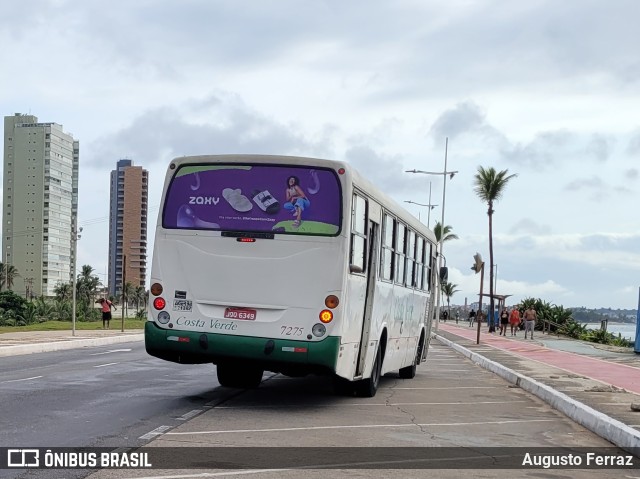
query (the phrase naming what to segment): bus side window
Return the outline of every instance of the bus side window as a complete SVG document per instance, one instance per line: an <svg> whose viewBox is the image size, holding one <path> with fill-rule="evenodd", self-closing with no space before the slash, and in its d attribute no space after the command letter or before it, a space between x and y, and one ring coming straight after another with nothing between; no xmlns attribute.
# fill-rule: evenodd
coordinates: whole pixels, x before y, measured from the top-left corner
<svg viewBox="0 0 640 479"><path fill-rule="evenodd" d="M366 230L367 218L366 210L367 204L364 198L356 194L353 195L352 212L351 243L350 246L350 271L362 273L366 271L366 256L367 234Z"/></svg>
<svg viewBox="0 0 640 479"><path fill-rule="evenodd" d="M385 214L384 218L382 243L381 274L383 280L392 281L393 279L394 265L394 252L393 248L394 242L394 218L387 214Z"/></svg>
<svg viewBox="0 0 640 479"><path fill-rule="evenodd" d="M424 265L427 270L426 274L427 282L427 291L431 291L432 280L433 264L435 260L433 255L433 251L434 245L431 243L429 243L429 248L428 255L425 259L425 265Z"/></svg>
<svg viewBox="0 0 640 479"><path fill-rule="evenodd" d="M415 262L415 243L416 233L409 229L407 237L406 262L406 286L411 288L415 286L415 272L414 268Z"/></svg>
<svg viewBox="0 0 640 479"><path fill-rule="evenodd" d="M423 281L424 249L424 239L418 235L416 245L416 253L415 276L415 284L416 288L421 290L424 289Z"/></svg>
<svg viewBox="0 0 640 479"><path fill-rule="evenodd" d="M406 228L405 224L397 223L396 246L395 244L396 256L396 275L395 280L396 284L404 285L405 281L405 250Z"/></svg>

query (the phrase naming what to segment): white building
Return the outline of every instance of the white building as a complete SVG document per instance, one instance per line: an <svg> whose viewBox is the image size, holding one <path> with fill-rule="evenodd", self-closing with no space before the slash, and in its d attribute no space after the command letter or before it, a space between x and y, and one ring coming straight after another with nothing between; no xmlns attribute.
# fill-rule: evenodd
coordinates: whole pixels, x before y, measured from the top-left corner
<svg viewBox="0 0 640 479"><path fill-rule="evenodd" d="M19 275L10 288L19 294L54 296L54 287L59 283L69 282L72 278L72 267L75 263L77 241L72 241L72 230L77 221L79 152L79 143L57 123L39 123L36 116L17 114L4 118L4 166L3 187L2 262L15 267Z"/></svg>

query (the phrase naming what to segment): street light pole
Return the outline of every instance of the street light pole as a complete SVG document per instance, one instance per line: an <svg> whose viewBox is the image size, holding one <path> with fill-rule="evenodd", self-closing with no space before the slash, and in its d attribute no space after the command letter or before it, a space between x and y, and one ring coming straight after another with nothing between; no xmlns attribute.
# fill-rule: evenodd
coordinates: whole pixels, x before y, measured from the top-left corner
<svg viewBox="0 0 640 479"><path fill-rule="evenodd" d="M428 218L427 227L429 227L430 217L430 213L432 209L436 206L439 206L436 204L432 204L430 203L431 199L431 193L429 196L429 203L427 204L420 203L408 200L405 200L404 202L421 206L428 207ZM430 183L430 191L431 189L431 181Z"/></svg>
<svg viewBox="0 0 640 479"><path fill-rule="evenodd" d="M72 240L73 255L72 274L72 336L75 336L76 330L76 288L77 276L76 272L77 262L77 242L81 237L81 236L76 228L75 218L73 223ZM80 227L79 232L82 232L82 227Z"/></svg>
<svg viewBox="0 0 640 479"><path fill-rule="evenodd" d="M440 295L442 287L442 282L440 279L440 271L442 267L443 244L444 236L444 226L446 190L446 183L447 175L449 175L451 180L458 171L447 171L448 149L448 136L445 141L445 154L444 171L440 172L417 170L406 170L406 172L427 174L430 175L442 175L444 179L443 186L443 196L441 218L441 233L438 245L439 254L438 255L438 269L437 273L438 283L438 292L436 295L436 320L435 331L439 330L438 329L440 304Z"/></svg>

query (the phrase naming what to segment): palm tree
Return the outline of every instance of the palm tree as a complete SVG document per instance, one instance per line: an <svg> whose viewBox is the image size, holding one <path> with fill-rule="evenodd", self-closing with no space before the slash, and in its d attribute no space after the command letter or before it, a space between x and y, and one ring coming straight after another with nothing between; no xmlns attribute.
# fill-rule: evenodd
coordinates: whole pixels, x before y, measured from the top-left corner
<svg viewBox="0 0 640 479"><path fill-rule="evenodd" d="M9 291L13 286L13 284L16 278L20 276L17 269L12 265L4 263L0 263L0 292L5 285Z"/></svg>
<svg viewBox="0 0 640 479"><path fill-rule="evenodd" d="M72 296L72 283L70 282L63 283L59 282L54 288L55 297L57 301L64 301L71 300Z"/></svg>
<svg viewBox="0 0 640 479"><path fill-rule="evenodd" d="M447 300L447 304L448 314L449 318L451 318L450 309L450 300L453 295L460 290L456 289L458 285L457 284L453 284L449 282L444 282L442 285L442 293L446 296Z"/></svg>
<svg viewBox="0 0 640 479"><path fill-rule="evenodd" d="M498 172L492 167L486 169L480 166L474 178L474 191L482 201L486 202L488 206L487 212L489 219L489 254L490 276L489 280L490 296L490 318L492 319L494 309L494 258L493 249L492 222L494 210L494 203L500 199L505 189L508 182L513 178L517 176L516 174L509 175L507 170L503 170Z"/></svg>
<svg viewBox="0 0 640 479"><path fill-rule="evenodd" d="M449 225L445 225L444 230L442 227L440 222L436 222L436 223L433 229L434 234L439 245L441 238L443 243L452 240L459 239L457 235L452 233L452 227Z"/></svg>

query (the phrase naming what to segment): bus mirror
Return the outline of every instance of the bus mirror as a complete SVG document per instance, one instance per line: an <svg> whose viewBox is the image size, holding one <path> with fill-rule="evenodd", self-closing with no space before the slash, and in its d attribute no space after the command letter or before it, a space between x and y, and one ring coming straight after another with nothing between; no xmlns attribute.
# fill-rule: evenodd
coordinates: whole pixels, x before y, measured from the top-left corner
<svg viewBox="0 0 640 479"><path fill-rule="evenodd" d="M349 267L350 273L363 273L364 271L362 267L351 263Z"/></svg>
<svg viewBox="0 0 640 479"><path fill-rule="evenodd" d="M440 280L443 284L444 283L448 281L448 269L446 266L440 268Z"/></svg>

